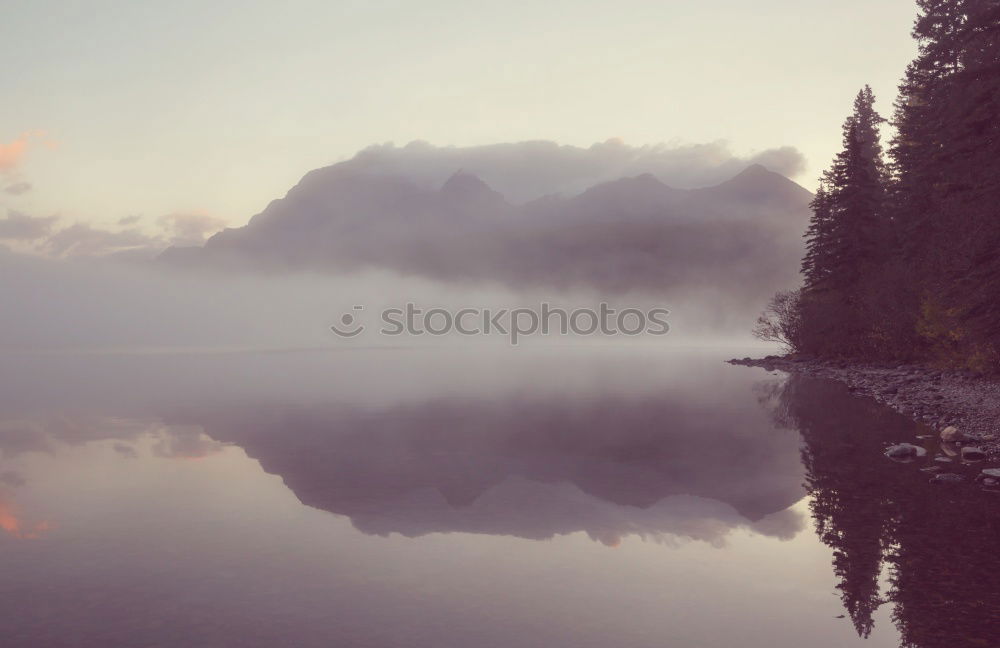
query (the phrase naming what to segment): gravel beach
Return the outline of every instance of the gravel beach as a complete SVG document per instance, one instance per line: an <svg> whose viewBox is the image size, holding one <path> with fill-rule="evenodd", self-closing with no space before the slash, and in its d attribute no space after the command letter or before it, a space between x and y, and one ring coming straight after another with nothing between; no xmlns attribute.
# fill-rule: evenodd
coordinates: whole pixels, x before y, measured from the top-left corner
<svg viewBox="0 0 1000 648"><path fill-rule="evenodd" d="M837 380L859 395L868 396L927 426L939 434L947 427L954 426L964 439L965 446L972 443L981 448L992 459L1000 458L1000 382L994 377L981 376L968 371L951 371L916 365L881 363L862 364L835 360L821 360L792 356L768 356L760 359L743 358L730 360L730 364L762 368L769 371L781 371Z"/></svg>

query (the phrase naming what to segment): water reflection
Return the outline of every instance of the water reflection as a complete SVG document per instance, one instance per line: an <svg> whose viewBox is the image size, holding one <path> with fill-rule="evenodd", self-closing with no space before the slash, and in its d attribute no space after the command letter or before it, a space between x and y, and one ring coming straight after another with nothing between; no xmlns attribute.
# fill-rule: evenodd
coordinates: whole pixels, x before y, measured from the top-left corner
<svg viewBox="0 0 1000 648"><path fill-rule="evenodd" d="M419 646L612 645L879 646L988 646L1000 634L996 495L969 483L932 487L921 463L895 464L881 454L885 444L916 439L915 424L835 384L730 367L713 358L666 359L643 356L512 360L485 375L468 362L440 363L441 370L422 382L414 369L298 359L91 360L66 367L52 359L20 368L21 384L0 365L0 412L0 565L9 580L0 587L0 621L19 632L11 645L194 645L207 636L213 645L398 645L403 638ZM97 363L102 380L84 380Z"/></svg>
<svg viewBox="0 0 1000 648"><path fill-rule="evenodd" d="M793 434L769 427L763 419L755 425L737 411L704 409L668 394L656 397L444 399L385 407L272 403L236 408L201 406L146 421L110 417L71 419L65 416L0 422L0 452L8 459L29 452L54 452L58 446L114 439L113 450L125 459L138 456L130 441L152 434L151 454L158 457L199 459L220 451L225 443L239 446L266 471L279 476L303 504L350 518L356 528L368 534L416 537L437 532L472 532L541 540L580 531L611 547L628 534L668 543L688 538L720 545L732 530L742 528L787 540L804 528L804 519L788 509L803 496L798 440Z"/></svg>
<svg viewBox="0 0 1000 648"><path fill-rule="evenodd" d="M778 515L802 497L798 441L793 435L751 425L742 417L724 409L708 411L667 394L658 397L516 398L491 400L447 399L376 409L346 405L304 407L269 405L234 411L209 411L182 421L198 422L211 438L239 445L267 471L279 475L304 504L349 517L360 531L382 535L394 532L410 537L449 531L501 534L537 539L579 531L612 546L627 534L660 539L677 536L719 543L732 528L748 525L763 533L788 539L804 526L793 513Z"/></svg>
<svg viewBox="0 0 1000 648"><path fill-rule="evenodd" d="M997 549L1000 532L999 497L976 487L971 481L945 486L932 485L918 464L900 465L881 458L886 444L914 440L912 423L871 400L853 397L843 385L793 376L780 389L772 409L780 423L800 431L804 444L803 455L816 533L834 551L833 564L841 600L859 635L866 638L874 628L873 615L880 605L892 605L892 618L901 635L902 645L923 648L950 646L994 646L1000 637L1000 554ZM890 587L880 593L879 576L887 568ZM978 472L979 467L968 467L967 472Z"/></svg>

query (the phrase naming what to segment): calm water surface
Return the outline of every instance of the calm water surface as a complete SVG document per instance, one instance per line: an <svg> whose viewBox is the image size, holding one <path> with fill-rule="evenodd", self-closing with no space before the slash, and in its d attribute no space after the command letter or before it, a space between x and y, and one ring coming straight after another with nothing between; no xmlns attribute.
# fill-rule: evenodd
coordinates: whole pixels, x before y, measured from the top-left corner
<svg viewBox="0 0 1000 648"><path fill-rule="evenodd" d="M3 356L0 369L0 646L388 646L691 647L1000 646L1000 496L972 483L931 486L923 462L896 464L881 456L883 447L927 431L835 384L725 365L719 353L564 348L475 351L358 349L338 352L194 355ZM983 465L948 468L972 477Z"/></svg>

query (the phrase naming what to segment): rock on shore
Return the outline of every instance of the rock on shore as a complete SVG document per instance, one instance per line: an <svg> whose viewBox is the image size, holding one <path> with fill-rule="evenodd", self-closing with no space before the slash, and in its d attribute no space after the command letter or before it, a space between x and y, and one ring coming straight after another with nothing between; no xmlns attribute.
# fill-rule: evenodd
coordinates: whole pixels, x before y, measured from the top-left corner
<svg viewBox="0 0 1000 648"><path fill-rule="evenodd" d="M837 380L847 385L852 392L871 397L918 422L925 424L940 433L952 426L956 430L944 432L946 436L960 437L991 458L1000 458L1000 382L993 378L978 375L968 371L948 371L917 365L878 363L865 364L787 356L768 356L761 359L746 358L730 360L730 364L763 368L769 371L781 371Z"/></svg>

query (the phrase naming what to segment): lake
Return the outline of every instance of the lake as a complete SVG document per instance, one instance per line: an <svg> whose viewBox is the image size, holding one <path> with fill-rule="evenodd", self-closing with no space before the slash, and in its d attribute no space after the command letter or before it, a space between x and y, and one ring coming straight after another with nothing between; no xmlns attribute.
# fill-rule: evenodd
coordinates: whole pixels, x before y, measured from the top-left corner
<svg viewBox="0 0 1000 648"><path fill-rule="evenodd" d="M981 466L956 466L965 483L933 486L921 469L933 464L935 449L924 428L836 383L726 365L722 360L744 352L584 346L483 349L468 347L234 353L5 354L0 365L0 646L138 646L691 647L1000 646L1000 493L987 492L971 480ZM882 456L886 445L904 441L928 445L928 458L905 465Z"/></svg>

